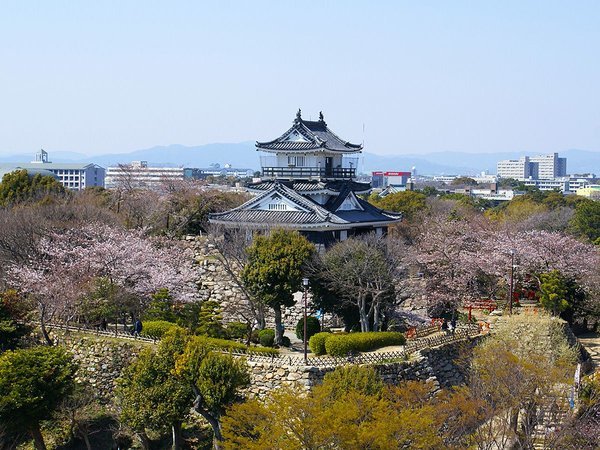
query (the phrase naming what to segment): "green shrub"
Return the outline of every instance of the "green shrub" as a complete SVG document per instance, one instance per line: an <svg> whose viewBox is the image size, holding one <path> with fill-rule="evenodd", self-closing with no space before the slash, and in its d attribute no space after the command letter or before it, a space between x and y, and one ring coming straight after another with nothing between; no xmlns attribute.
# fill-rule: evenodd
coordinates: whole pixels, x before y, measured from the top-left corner
<svg viewBox="0 0 600 450"><path fill-rule="evenodd" d="M260 344L265 347L273 347L275 338L275 331L270 329L265 329L260 331L258 335Z"/></svg>
<svg viewBox="0 0 600 450"><path fill-rule="evenodd" d="M317 333L310 337L309 341L309 345L312 352L316 355L322 355L326 353L325 343L328 337L333 335L329 332L321 332Z"/></svg>
<svg viewBox="0 0 600 450"><path fill-rule="evenodd" d="M355 391L370 396L380 396L384 388L384 383L373 367L366 367L353 365L337 367L334 371L326 374L323 381L323 390L326 391L329 398L336 399L343 398L349 391Z"/></svg>
<svg viewBox="0 0 600 450"><path fill-rule="evenodd" d="M273 355L280 353L276 349L272 348L253 346L247 346L241 343L234 341L230 340L206 337L207 336L199 336L197 337L203 339L205 345L210 348L228 351L233 351L243 353L257 353Z"/></svg>
<svg viewBox="0 0 600 450"><path fill-rule="evenodd" d="M398 345L403 345L405 342L404 334L396 332L364 332L360 333L352 333L345 335L333 335L325 340L325 347L327 354L334 356L345 356L350 353L359 352L363 352L387 346Z"/></svg>
<svg viewBox="0 0 600 450"><path fill-rule="evenodd" d="M308 316L307 319L307 338L309 339L315 334L321 332L321 326L319 321L316 317ZM298 339L303 340L304 330L304 318L301 318L297 323L295 331Z"/></svg>
<svg viewBox="0 0 600 450"><path fill-rule="evenodd" d="M226 328L227 334L230 339L246 339L250 330L249 324L242 322L229 322Z"/></svg>
<svg viewBox="0 0 600 450"><path fill-rule="evenodd" d="M283 336L282 339L282 345L289 348L291 346L291 342L289 338L287 336Z"/></svg>
<svg viewBox="0 0 600 450"><path fill-rule="evenodd" d="M141 336L149 337L155 339L161 339L165 333L175 327L180 328L177 324L170 322L162 320L158 320L156 321L147 321L142 323L143 327L142 326Z"/></svg>

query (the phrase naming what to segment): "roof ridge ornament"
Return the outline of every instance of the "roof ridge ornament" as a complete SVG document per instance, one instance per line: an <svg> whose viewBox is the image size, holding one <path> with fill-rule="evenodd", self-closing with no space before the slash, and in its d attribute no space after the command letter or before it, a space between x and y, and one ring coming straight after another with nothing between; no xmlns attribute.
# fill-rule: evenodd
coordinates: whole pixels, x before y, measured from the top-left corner
<svg viewBox="0 0 600 450"><path fill-rule="evenodd" d="M323 113L321 110L319 113L319 122L323 123L324 126L327 126L326 122L325 122Z"/></svg>
<svg viewBox="0 0 600 450"><path fill-rule="evenodd" d="M295 124L300 123L302 121L301 114L301 109L299 108L297 112L296 117L294 121Z"/></svg>

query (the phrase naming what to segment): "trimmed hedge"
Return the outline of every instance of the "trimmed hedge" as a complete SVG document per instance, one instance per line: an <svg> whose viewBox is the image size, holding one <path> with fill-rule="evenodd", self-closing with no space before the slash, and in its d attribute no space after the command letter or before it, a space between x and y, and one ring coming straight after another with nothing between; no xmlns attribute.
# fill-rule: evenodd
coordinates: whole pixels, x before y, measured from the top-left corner
<svg viewBox="0 0 600 450"><path fill-rule="evenodd" d="M307 335L309 340L314 334L321 332L321 326L319 321L316 317L312 316L307 316ZM298 339L303 340L304 330L304 318L301 318L297 323L295 331Z"/></svg>
<svg viewBox="0 0 600 450"><path fill-rule="evenodd" d="M345 356L350 353L359 352L364 352L383 347L395 345L403 345L406 341L404 335L398 332L363 332L359 333L352 333L344 335L332 335L325 338L325 348L328 355L335 356Z"/></svg>
<svg viewBox="0 0 600 450"><path fill-rule="evenodd" d="M227 324L226 329L227 334L230 339L244 339L248 338L249 326L247 323L241 322L231 322Z"/></svg>
<svg viewBox="0 0 600 450"><path fill-rule="evenodd" d="M332 336L332 333L328 332L321 332L317 333L310 337L309 342L309 346L312 352L317 356L321 355L326 354L325 342L329 336Z"/></svg>
<svg viewBox="0 0 600 450"><path fill-rule="evenodd" d="M148 321L142 322L142 327L141 336L147 337L155 339L161 339L167 332L173 328L181 328L180 326L174 323L162 320L155 321Z"/></svg>
<svg viewBox="0 0 600 450"><path fill-rule="evenodd" d="M275 338L275 331L270 329L264 329L259 332L258 336L260 344L265 347L273 347Z"/></svg>
<svg viewBox="0 0 600 450"><path fill-rule="evenodd" d="M198 336L205 340L207 346L211 347L215 349L245 353L258 353L272 355L279 354L278 350L271 348L255 346L247 346L241 343L234 341L223 339L206 337L204 336Z"/></svg>

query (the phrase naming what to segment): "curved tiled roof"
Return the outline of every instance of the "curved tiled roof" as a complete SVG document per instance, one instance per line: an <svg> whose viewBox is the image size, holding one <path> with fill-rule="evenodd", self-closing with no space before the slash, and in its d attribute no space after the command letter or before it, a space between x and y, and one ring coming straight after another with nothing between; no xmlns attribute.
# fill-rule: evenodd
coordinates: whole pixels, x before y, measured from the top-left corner
<svg viewBox="0 0 600 450"><path fill-rule="evenodd" d="M341 153L354 153L362 151L362 144L354 144L343 140L330 130L322 117L319 121L307 121L302 119L299 112L291 128L289 129L279 137L271 141L261 142L256 142L257 150L270 151L317 151ZM286 140L287 136L295 131L304 139L300 140Z"/></svg>
<svg viewBox="0 0 600 450"><path fill-rule="evenodd" d="M354 195L347 185L341 195L330 204L322 206L308 198L303 196L281 183L275 181L268 190L238 207L228 211L209 215L209 220L214 223L225 223L239 225L267 227L272 226L286 226L299 227L306 226L342 228L353 224L372 223L389 223L399 220L401 216L386 213L358 198L357 199L363 210L335 211L333 207L337 208L348 195ZM287 199L301 211L287 211L256 209L264 199L277 194Z"/></svg>

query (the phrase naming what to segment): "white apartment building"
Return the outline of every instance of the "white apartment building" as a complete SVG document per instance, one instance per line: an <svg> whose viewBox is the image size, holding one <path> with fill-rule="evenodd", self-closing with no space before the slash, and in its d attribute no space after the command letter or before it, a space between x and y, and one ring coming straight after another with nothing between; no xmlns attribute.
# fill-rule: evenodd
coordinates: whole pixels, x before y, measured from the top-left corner
<svg viewBox="0 0 600 450"><path fill-rule="evenodd" d="M184 180L184 167L153 167L148 165L147 161L134 161L129 164L124 164L108 167L106 174L105 185L107 189L112 189L121 187L125 187L129 189L156 189L162 187L165 183Z"/></svg>
<svg viewBox="0 0 600 450"><path fill-rule="evenodd" d="M105 169L98 165L91 163L53 163L49 161L47 152L42 149L35 154L35 160L29 163L8 163L0 164L0 168L4 171L9 171L22 169L36 171L47 171L55 175L58 181L66 188L72 190L82 190L87 187L98 186L103 187L105 178Z"/></svg>
<svg viewBox="0 0 600 450"><path fill-rule="evenodd" d="M497 174L498 178L511 178L519 180L530 178L530 177L537 178L532 172L533 167L528 156L524 156L517 160L502 160L497 163Z"/></svg>
<svg viewBox="0 0 600 450"><path fill-rule="evenodd" d="M550 180L566 176L566 158L559 158L557 153L552 154L535 156L535 157L524 156L517 160L502 160L497 163L497 174L498 178L513 178L519 180L533 179L534 180Z"/></svg>
<svg viewBox="0 0 600 450"><path fill-rule="evenodd" d="M553 154L535 156L530 158L530 162L537 165L537 178L543 180L547 180L566 176L566 158L559 158L557 153L551 153Z"/></svg>

